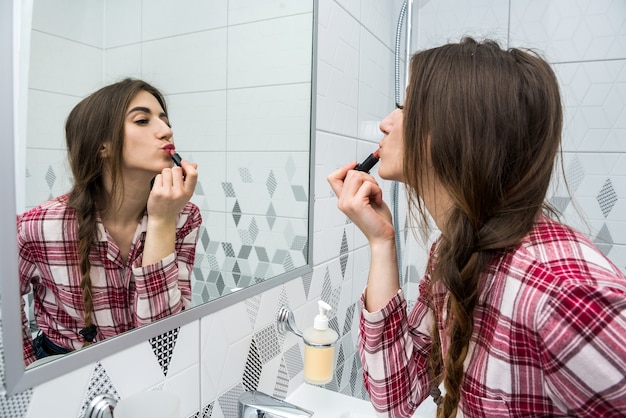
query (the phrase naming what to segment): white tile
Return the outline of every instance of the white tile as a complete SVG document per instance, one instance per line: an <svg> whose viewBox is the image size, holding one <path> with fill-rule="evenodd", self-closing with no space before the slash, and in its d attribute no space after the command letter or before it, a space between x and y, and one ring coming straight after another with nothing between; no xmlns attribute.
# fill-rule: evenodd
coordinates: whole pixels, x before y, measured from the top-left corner
<svg viewBox="0 0 626 418"><path fill-rule="evenodd" d="M31 35L31 56L29 82L29 88L60 93L70 94L83 97L100 87L102 76L102 66L103 54L101 49L96 47L34 31Z"/></svg>
<svg viewBox="0 0 626 418"><path fill-rule="evenodd" d="M513 0L511 4L511 42L515 44L525 44L539 48L554 62L609 59L620 59L626 56L625 24L626 20L626 4L618 1L602 0L591 2L572 2L565 0L555 0L548 2L540 0Z"/></svg>
<svg viewBox="0 0 626 418"><path fill-rule="evenodd" d="M279 355L273 358L263 365L261 372L257 389L262 392L272 395L274 391L278 374L280 367L282 356Z"/></svg>
<svg viewBox="0 0 626 418"><path fill-rule="evenodd" d="M142 45L142 73L144 78L157 86L166 94L170 94L224 89L226 85L226 29L214 29L195 33L146 42Z"/></svg>
<svg viewBox="0 0 626 418"><path fill-rule="evenodd" d="M254 0L230 0L228 3L228 21L229 25L234 25L243 23L275 18L283 16L306 13L311 13L313 9L313 1L309 0L305 1L286 2L279 0L268 0L261 2Z"/></svg>
<svg viewBox="0 0 626 418"><path fill-rule="evenodd" d="M342 7L351 15L356 19L359 20L361 19L361 8L362 10L361 0L335 0Z"/></svg>
<svg viewBox="0 0 626 418"><path fill-rule="evenodd" d="M180 417L189 417L194 415L200 409L201 387L198 383L200 375L199 369L199 365L196 364L176 373L168 373L168 376L163 385L162 391L171 393L177 397L180 403Z"/></svg>
<svg viewBox="0 0 626 418"><path fill-rule="evenodd" d="M112 384L122 398L138 392L147 390L162 382L164 377L161 367L158 362L149 341L146 341L115 353L101 360L102 365L109 375ZM142 373L129 373L128 370L140 370Z"/></svg>
<svg viewBox="0 0 626 418"><path fill-rule="evenodd" d="M174 130L174 138L177 148L196 151L223 151L227 150L226 137L226 90L219 91L186 93L178 94L172 94L167 97L169 118Z"/></svg>
<svg viewBox="0 0 626 418"><path fill-rule="evenodd" d="M81 409L84 395L94 368L94 364L77 369L73 372L67 373L49 381L36 386L33 390L27 415L28 418L44 418L50 416L51 406L54 406L54 413L58 416L77 416Z"/></svg>
<svg viewBox="0 0 626 418"><path fill-rule="evenodd" d="M378 39L373 37L369 31L361 29L361 46L359 80L359 137L374 142L380 141L382 134L379 129L379 124L394 108L395 102L394 82L388 82L394 79L394 60L392 52L381 43ZM399 81L400 89L400 100L402 103L404 96L404 77L400 77ZM363 129L366 125L370 129Z"/></svg>
<svg viewBox="0 0 626 418"><path fill-rule="evenodd" d="M395 0L382 2L377 0L361 0L360 20L363 26L378 39L385 44L387 48L393 50L395 42L396 30L396 24L398 20L403 0ZM406 31L406 24L403 29Z"/></svg>
<svg viewBox="0 0 626 418"><path fill-rule="evenodd" d="M226 209L226 201L224 189L222 184L225 180L226 173L225 152L195 152L187 150L182 144L179 148L176 141L178 151L182 158L198 164L198 180L195 193L191 201L197 204L202 211L224 212ZM225 221L223 219L216 219L215 225ZM220 236L224 235L220 232Z"/></svg>
<svg viewBox="0 0 626 418"><path fill-rule="evenodd" d="M218 391L220 379L225 369L225 364L229 345L222 342L225 341L225 331L222 325L214 319L212 315L201 319L201 389L201 400L202 404L206 404L214 400L220 392Z"/></svg>
<svg viewBox="0 0 626 418"><path fill-rule="evenodd" d="M336 197L327 180L328 175L339 168L357 159L357 141L351 138L318 130L316 133L315 156L315 195L317 199L322 198L332 198L336 201ZM338 213L339 210L335 208ZM343 223L343 217L341 222Z"/></svg>
<svg viewBox="0 0 626 418"><path fill-rule="evenodd" d="M141 61L141 44L137 43L108 49L104 50L104 84L108 84L116 82L128 77L138 78L142 78Z"/></svg>
<svg viewBox="0 0 626 418"><path fill-rule="evenodd" d="M33 2L32 27L35 31L57 36L99 48L103 48L103 26L104 6L103 2L92 0L77 2L69 0L63 0L52 2L41 1Z"/></svg>
<svg viewBox="0 0 626 418"><path fill-rule="evenodd" d="M68 192L72 185L71 178L71 173L67 159L67 154L65 150L59 150L39 149L29 148L26 152L27 157L26 162L27 175L25 179L25 188L28 192L25 196L25 203L26 207L31 207L39 205L45 201L62 194Z"/></svg>
<svg viewBox="0 0 626 418"><path fill-rule="evenodd" d="M608 255L608 258L621 269L622 272L626 274L626 245L614 245Z"/></svg>
<svg viewBox="0 0 626 418"><path fill-rule="evenodd" d="M221 324L224 330L224 334L225 340L221 341L223 344L229 345L238 341L252 333L253 329L250 323L246 306L244 302L240 302L236 304L225 308L215 313L214 320L217 323Z"/></svg>
<svg viewBox="0 0 626 418"><path fill-rule="evenodd" d="M352 276L352 292L354 301L359 301L363 291L367 285L371 259L371 252L369 247L363 247L356 250L352 253L353 264L354 270Z"/></svg>
<svg viewBox="0 0 626 418"><path fill-rule="evenodd" d="M358 116L358 92L359 44L360 28L358 22L342 8L334 2L321 2L319 6L320 12L320 21L318 27L318 73L316 125L317 129L356 137Z"/></svg>
<svg viewBox="0 0 626 418"><path fill-rule="evenodd" d="M151 0L143 3L141 18L142 37L144 41L191 33L226 26L227 22L227 0L184 0L173 2L166 0Z"/></svg>
<svg viewBox="0 0 626 418"><path fill-rule="evenodd" d="M252 335L250 335L228 346L227 354L224 363L224 370L221 376L217 392L222 393L226 391L242 381L243 374L245 369L246 361L252 339Z"/></svg>
<svg viewBox="0 0 626 418"><path fill-rule="evenodd" d="M306 82L301 84L283 85L229 90L227 108L228 119L227 128L228 135L227 144L229 151L308 151L310 144L310 115L311 107L310 84Z"/></svg>
<svg viewBox="0 0 626 418"><path fill-rule="evenodd" d="M255 326L253 330L257 331L265 327L270 324L275 324L277 313L278 313L280 296L283 291L282 286L277 286L262 293L259 309L257 313Z"/></svg>
<svg viewBox="0 0 626 418"><path fill-rule="evenodd" d="M472 36L478 39L487 37L499 41L502 46L506 46L509 16L508 2L497 0L481 0L469 2L461 0L439 0L422 3L417 12L417 19L414 19L413 29L418 31L418 44L413 46L413 50L419 50L441 45L450 42L458 42L463 36Z"/></svg>
<svg viewBox="0 0 626 418"><path fill-rule="evenodd" d="M72 108L78 103L79 99L74 96L39 90L30 89L28 93L27 136L27 147L61 150L65 152L66 147L65 136L65 121Z"/></svg>
<svg viewBox="0 0 626 418"><path fill-rule="evenodd" d="M626 245L626 220L624 216L620 216L619 210L620 210L624 213L623 211L626 207L626 200L620 200L619 208L617 204L614 209L616 214L615 218L622 218L619 220L613 220L607 219L606 225L610 232L613 244ZM620 261L625 264L626 259L624 259ZM611 218L610 214L608 218Z"/></svg>
<svg viewBox="0 0 626 418"><path fill-rule="evenodd" d="M139 43L141 40L141 34L142 22L141 18L142 12L142 0L108 0L102 3L104 10L104 48L111 48Z"/></svg>
<svg viewBox="0 0 626 418"><path fill-rule="evenodd" d="M295 308L300 306L306 303L306 295L304 291L303 279L300 276L299 278L286 282L284 285L285 290L289 307Z"/></svg>
<svg viewBox="0 0 626 418"><path fill-rule="evenodd" d="M228 88L237 88L264 85L295 83L307 83L311 81L312 33L312 14L303 14L228 27Z"/></svg>
<svg viewBox="0 0 626 418"><path fill-rule="evenodd" d="M196 320L184 325L180 327L177 338L168 369L168 377L193 367L197 368L200 362L200 323Z"/></svg>

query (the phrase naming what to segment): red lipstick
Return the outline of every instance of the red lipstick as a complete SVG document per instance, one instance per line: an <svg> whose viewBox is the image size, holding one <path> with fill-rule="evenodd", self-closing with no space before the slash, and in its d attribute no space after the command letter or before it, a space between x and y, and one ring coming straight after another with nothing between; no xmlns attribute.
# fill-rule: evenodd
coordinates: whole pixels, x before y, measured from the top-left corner
<svg viewBox="0 0 626 418"><path fill-rule="evenodd" d="M182 165L182 159L178 153L176 153L174 148L168 148L166 151L169 153L172 159L177 166L181 167Z"/></svg>
<svg viewBox="0 0 626 418"><path fill-rule="evenodd" d="M379 149L377 149L365 159L362 163L358 164L355 168L355 170L360 171L367 173L376 165L379 160Z"/></svg>
<svg viewBox="0 0 626 418"><path fill-rule="evenodd" d="M170 145L163 148L172 158L172 159L177 166L182 167L183 162L182 164L183 159L178 154L173 146Z"/></svg>

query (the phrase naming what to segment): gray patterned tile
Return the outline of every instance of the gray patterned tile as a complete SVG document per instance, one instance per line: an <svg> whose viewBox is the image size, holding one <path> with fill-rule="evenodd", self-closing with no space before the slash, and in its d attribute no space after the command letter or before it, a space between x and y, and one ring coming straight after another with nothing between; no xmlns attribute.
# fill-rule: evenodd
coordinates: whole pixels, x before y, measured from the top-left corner
<svg viewBox="0 0 626 418"><path fill-rule="evenodd" d="M611 179L607 179L604 184L602 188L596 197L596 199L605 218L608 216L615 205L617 201L617 194L614 189Z"/></svg>

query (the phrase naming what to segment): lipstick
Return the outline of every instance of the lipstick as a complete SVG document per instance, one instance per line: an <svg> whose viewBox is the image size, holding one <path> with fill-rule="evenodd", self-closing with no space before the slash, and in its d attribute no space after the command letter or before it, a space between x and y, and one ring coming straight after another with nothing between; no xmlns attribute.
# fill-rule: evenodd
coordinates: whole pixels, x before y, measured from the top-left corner
<svg viewBox="0 0 626 418"><path fill-rule="evenodd" d="M170 154L172 159L177 166L181 167L182 165L182 159L178 153L176 153L174 149L170 149Z"/></svg>
<svg viewBox="0 0 626 418"><path fill-rule="evenodd" d="M370 154L362 163L358 164L355 168L355 170L360 171L367 173L376 165L379 160L379 149L377 149L377 150Z"/></svg>

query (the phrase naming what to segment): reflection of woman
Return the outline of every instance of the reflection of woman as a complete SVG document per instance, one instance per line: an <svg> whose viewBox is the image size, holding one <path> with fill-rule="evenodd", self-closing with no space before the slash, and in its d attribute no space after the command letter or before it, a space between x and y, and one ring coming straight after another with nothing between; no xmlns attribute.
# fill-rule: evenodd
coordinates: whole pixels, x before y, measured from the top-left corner
<svg viewBox="0 0 626 418"><path fill-rule="evenodd" d="M24 356L26 364L48 355L65 353L165 317L189 307L191 299L190 279L201 216L198 207L190 202L197 179L196 165L183 160L182 167L172 167L172 133L163 96L154 87L140 80L127 79L103 88L81 101L71 112L65 125L68 154L74 183L70 192L18 216L19 271L22 295L33 291L36 323L41 331L33 343L26 319L23 313Z"/></svg>
<svg viewBox="0 0 626 418"><path fill-rule="evenodd" d="M409 315L399 286L393 225L379 185L372 176L355 170L353 162L332 173L328 179L339 200L338 205L366 235L372 250L368 286L364 293L359 345L366 387L380 416L408 417L430 393L439 405L438 416L498 417L545 416L624 416L626 406L626 278L589 240L571 229L547 217L545 199L561 138L562 112L557 81L549 65L534 54L517 49L502 50L494 43L467 40L414 54L405 105L381 122L380 177L405 182L412 211L424 226L428 210L441 233L431 250L427 271L420 284L420 294ZM446 395L438 393L441 382Z"/></svg>

